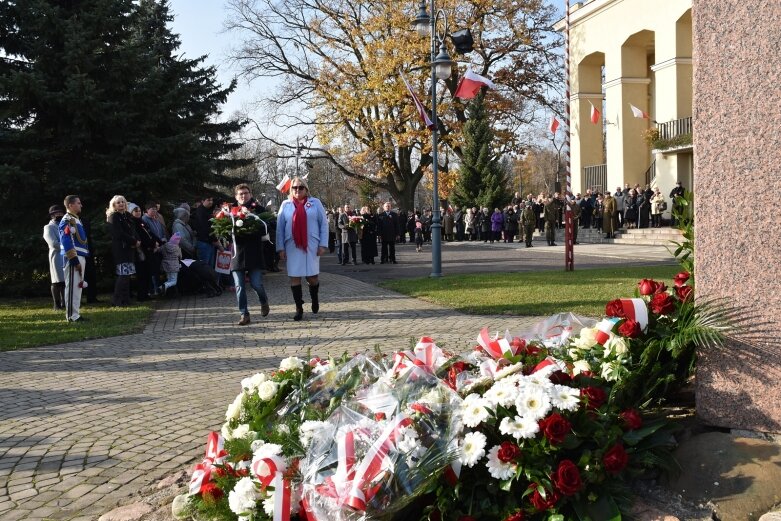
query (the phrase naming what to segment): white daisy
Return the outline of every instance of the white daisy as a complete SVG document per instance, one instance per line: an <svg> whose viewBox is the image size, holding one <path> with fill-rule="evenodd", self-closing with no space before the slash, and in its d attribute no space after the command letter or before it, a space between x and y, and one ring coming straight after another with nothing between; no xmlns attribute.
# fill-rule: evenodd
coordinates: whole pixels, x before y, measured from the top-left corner
<svg viewBox="0 0 781 521"><path fill-rule="evenodd" d="M506 417L501 420L499 428L501 433L506 435L510 435L519 440L525 438L534 438L539 431L539 426L537 420L527 417L516 416L513 418Z"/></svg>
<svg viewBox="0 0 781 521"><path fill-rule="evenodd" d="M461 447L461 454L460 459L461 463L469 467L473 467L485 454L485 447L487 439L485 435L479 432L469 432L464 437Z"/></svg>
<svg viewBox="0 0 781 521"><path fill-rule="evenodd" d="M528 387L522 387L520 395L516 398L515 403L516 408L520 416L529 417L533 419L540 419L546 415L550 410L551 406L551 402L550 397L544 389L538 386L530 386Z"/></svg>
<svg viewBox="0 0 781 521"><path fill-rule="evenodd" d="M580 402L579 398L580 394L578 389L561 385L554 385L550 393L553 406L560 410L569 411L573 411L577 409Z"/></svg>
<svg viewBox="0 0 781 521"><path fill-rule="evenodd" d="M525 387L526 385L539 387L546 390L554 384L550 380L549 376L559 368L554 365L550 365L534 373L524 377L520 384Z"/></svg>
<svg viewBox="0 0 781 521"><path fill-rule="evenodd" d="M498 457L498 453L500 449L500 446L495 446L488 452L488 460L486 465L492 477L496 479L503 480L508 479L514 475L517 469L516 464L502 462Z"/></svg>
<svg viewBox="0 0 781 521"><path fill-rule="evenodd" d="M502 382L498 382L488 389L484 395L484 399L488 402L494 410L499 405L506 407L508 407L513 404L518 392L517 388L513 383L507 384L506 384L504 379Z"/></svg>
<svg viewBox="0 0 781 521"><path fill-rule="evenodd" d="M468 401L465 400L462 405L462 416L464 425L468 427L475 427L488 418L489 414L487 407L491 405L487 401L479 397ZM473 397L478 395L469 395Z"/></svg>

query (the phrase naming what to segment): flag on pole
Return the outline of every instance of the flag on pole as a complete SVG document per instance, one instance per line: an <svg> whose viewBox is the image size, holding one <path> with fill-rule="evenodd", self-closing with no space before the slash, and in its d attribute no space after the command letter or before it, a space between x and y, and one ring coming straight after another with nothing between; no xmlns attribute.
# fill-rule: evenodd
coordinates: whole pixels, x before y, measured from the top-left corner
<svg viewBox="0 0 781 521"><path fill-rule="evenodd" d="M475 73L469 68L461 78L455 92L454 97L465 99L471 99L476 97L482 87L485 86L494 90L495 86L494 83L489 79Z"/></svg>
<svg viewBox="0 0 781 521"><path fill-rule="evenodd" d="M648 113L645 112L630 103L630 107L635 118L637 118L650 119Z"/></svg>
<svg viewBox="0 0 781 521"><path fill-rule="evenodd" d="M589 102L591 106L591 112L590 119L593 124L597 124L599 121L601 113L600 112L593 104L592 102Z"/></svg>
<svg viewBox="0 0 781 521"><path fill-rule="evenodd" d="M434 130L435 126L434 122L430 118L423 105L415 94L403 73L399 71L401 77L406 87L414 102L416 108L419 114L421 119L429 130Z"/></svg>
<svg viewBox="0 0 781 521"><path fill-rule="evenodd" d="M557 130L560 124L558 120L555 116L552 116L549 123L549 129L554 136L555 136Z"/></svg>
<svg viewBox="0 0 781 521"><path fill-rule="evenodd" d="M290 189L291 184L292 180L290 179L289 175L285 174L284 178L282 180L276 187L279 191L283 193L287 193Z"/></svg>

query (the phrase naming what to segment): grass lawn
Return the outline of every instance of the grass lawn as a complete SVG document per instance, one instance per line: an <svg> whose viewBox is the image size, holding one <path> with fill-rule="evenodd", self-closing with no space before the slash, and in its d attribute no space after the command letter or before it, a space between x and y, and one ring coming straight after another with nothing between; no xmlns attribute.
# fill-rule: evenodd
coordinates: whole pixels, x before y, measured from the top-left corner
<svg viewBox="0 0 781 521"><path fill-rule="evenodd" d="M136 333L142 330L153 310L152 304L138 304L123 308L113 308L106 303L82 305L81 312L88 322L72 323L66 322L64 311L55 311L51 309L52 302L50 298L38 298L34 299L0 299L0 351L8 351L23 348L51 344L55 344ZM102 296L104 301L110 300L108 296Z"/></svg>
<svg viewBox="0 0 781 521"><path fill-rule="evenodd" d="M497 315L545 316L563 312L573 312L582 315L596 317L604 315L605 304L612 299L633 297L637 281L645 277L664 281L668 286L672 286L672 277L680 271L678 264L667 266L606 268L577 270L572 272L558 271L477 274L448 276L439 279L425 278L398 280L383 282L381 286L410 296L455 309L468 314Z"/></svg>

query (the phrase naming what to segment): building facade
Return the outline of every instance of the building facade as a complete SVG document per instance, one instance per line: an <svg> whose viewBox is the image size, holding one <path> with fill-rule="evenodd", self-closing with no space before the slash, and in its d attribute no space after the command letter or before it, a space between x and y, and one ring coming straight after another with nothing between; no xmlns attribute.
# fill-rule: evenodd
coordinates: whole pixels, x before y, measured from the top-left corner
<svg viewBox="0 0 781 521"><path fill-rule="evenodd" d="M570 60L571 102L571 168L574 194L592 189L613 191L624 184L659 187L666 198L679 179L687 190L692 188L693 157L692 140L692 0L588 0L571 7ZM597 123L592 123L592 105L602 113ZM634 117L632 105L649 117ZM556 27L562 31L565 24L562 20Z"/></svg>

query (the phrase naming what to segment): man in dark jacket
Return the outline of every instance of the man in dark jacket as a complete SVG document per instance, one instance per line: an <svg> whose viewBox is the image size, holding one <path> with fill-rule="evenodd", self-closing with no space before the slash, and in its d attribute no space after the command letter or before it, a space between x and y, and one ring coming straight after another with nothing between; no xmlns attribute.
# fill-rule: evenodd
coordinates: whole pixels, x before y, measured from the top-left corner
<svg viewBox="0 0 781 521"><path fill-rule="evenodd" d="M215 248L219 247L219 243L215 236L212 235L211 224L213 201L213 197L206 195L201 198L201 203L195 211L195 217L194 221L197 243L196 242L197 258L212 268L215 266L216 252Z"/></svg>
<svg viewBox="0 0 781 521"><path fill-rule="evenodd" d="M395 264L397 263L395 256L395 242L399 239L400 231L399 218L397 214L392 211L392 206L390 202L386 202L383 207L383 211L378 217L378 235L380 236L382 244L381 249L381 264L388 262Z"/></svg>
<svg viewBox="0 0 781 521"><path fill-rule="evenodd" d="M670 198L672 201L672 213L671 226L675 227L677 223L675 216L676 213L680 213L683 207L678 201L678 197L685 197L685 190L682 185L681 181L677 181L675 187L671 190L670 194Z"/></svg>
<svg viewBox="0 0 781 521"><path fill-rule="evenodd" d="M250 317L248 309L245 282L248 273L250 284L257 294L261 305L261 316L265 317L270 313L269 302L263 284L263 275L264 263L262 242L264 235L268 235L268 229L264 229L265 225L261 225L260 230L250 234L236 235L234 247L235 251L230 268L235 283L237 301L241 317L237 325L246 325L250 323ZM237 206L243 207L255 214L261 213L265 208L252 198L250 187L246 184L239 184L233 189L237 202Z"/></svg>

